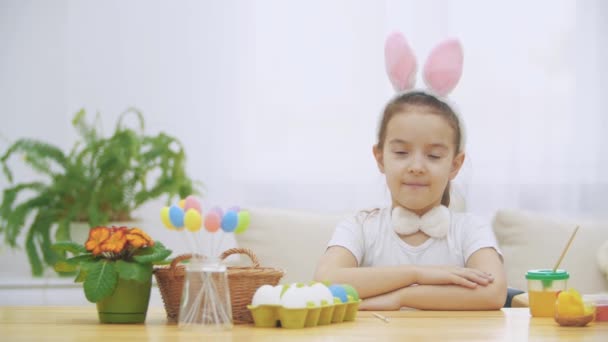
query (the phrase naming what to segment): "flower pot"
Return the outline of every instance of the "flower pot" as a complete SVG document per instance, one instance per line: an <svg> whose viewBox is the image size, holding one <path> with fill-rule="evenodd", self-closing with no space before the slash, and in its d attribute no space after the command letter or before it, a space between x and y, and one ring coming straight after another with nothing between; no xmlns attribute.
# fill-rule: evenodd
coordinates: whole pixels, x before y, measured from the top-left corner
<svg viewBox="0 0 608 342"><path fill-rule="evenodd" d="M145 282L140 282L133 280L127 280L119 278L113 294L96 303L97 307L100 323L144 323L148 307L151 289L151 274L150 279Z"/></svg>

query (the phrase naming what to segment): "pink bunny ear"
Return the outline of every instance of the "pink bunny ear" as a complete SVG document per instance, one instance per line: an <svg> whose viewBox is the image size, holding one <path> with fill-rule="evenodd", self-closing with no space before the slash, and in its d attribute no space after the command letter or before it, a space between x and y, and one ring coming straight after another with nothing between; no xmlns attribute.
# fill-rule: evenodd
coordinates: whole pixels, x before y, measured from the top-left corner
<svg viewBox="0 0 608 342"><path fill-rule="evenodd" d="M415 84L415 77L417 66L415 57L404 36L399 32L392 32L387 38L385 44L385 58L386 70L390 80L395 90L399 92L413 88Z"/></svg>
<svg viewBox="0 0 608 342"><path fill-rule="evenodd" d="M445 96L451 92L457 84L461 77L463 65L463 53L461 43L457 40L453 39L444 41L433 49L424 67L423 76L425 82L428 88L440 95Z"/></svg>

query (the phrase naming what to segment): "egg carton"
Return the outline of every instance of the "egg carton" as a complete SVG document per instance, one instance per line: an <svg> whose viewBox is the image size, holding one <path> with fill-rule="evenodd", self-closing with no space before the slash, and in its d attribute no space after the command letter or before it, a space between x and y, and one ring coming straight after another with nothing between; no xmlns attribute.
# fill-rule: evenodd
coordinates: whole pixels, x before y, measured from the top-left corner
<svg viewBox="0 0 608 342"><path fill-rule="evenodd" d="M361 300L356 301L352 300L343 304L339 298L335 298L335 303L330 305L324 305L315 307L297 308L288 308L278 305L260 305L255 307L250 305L247 307L250 310L256 327L281 327L289 329L295 329L327 325L334 323L341 323L355 320Z"/></svg>

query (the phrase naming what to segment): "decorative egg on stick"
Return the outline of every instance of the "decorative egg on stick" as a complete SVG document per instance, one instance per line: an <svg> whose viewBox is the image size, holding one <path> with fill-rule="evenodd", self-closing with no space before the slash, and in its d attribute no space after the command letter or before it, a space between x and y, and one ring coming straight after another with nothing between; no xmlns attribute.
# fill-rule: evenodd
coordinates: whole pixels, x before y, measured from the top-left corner
<svg viewBox="0 0 608 342"><path fill-rule="evenodd" d="M190 195L184 200L184 210L187 211L190 209L194 209L195 210L200 214L202 214L202 208L200 202L194 196Z"/></svg>
<svg viewBox="0 0 608 342"><path fill-rule="evenodd" d="M238 213L235 211L230 211L230 210L226 212L222 218L221 225L222 230L227 233L231 233L234 232L237 227L238 223Z"/></svg>
<svg viewBox="0 0 608 342"><path fill-rule="evenodd" d="M169 218L172 225L178 230L182 230L184 227L184 212L182 208L177 205L172 205L169 209Z"/></svg>
<svg viewBox="0 0 608 342"><path fill-rule="evenodd" d="M182 236L192 252L196 253L200 252L199 237L196 233L202 228L202 218L200 202L193 196L188 196L187 198L179 201L177 205L172 205L169 207L163 207L160 213L161 221L166 228L170 230L181 232L185 230L191 234L190 239L184 235ZM192 241L194 241L194 246L192 246Z"/></svg>
<svg viewBox="0 0 608 342"><path fill-rule="evenodd" d="M202 219L200 214L194 209L190 209L185 213L184 218L184 224L187 230L191 232L196 232L200 230L202 226Z"/></svg>
<svg viewBox="0 0 608 342"><path fill-rule="evenodd" d="M250 213L247 211L241 211L236 215L238 215L237 226L235 230L235 234L241 234L245 232L248 228L250 223Z"/></svg>
<svg viewBox="0 0 608 342"><path fill-rule="evenodd" d="M184 231L192 236L186 242L194 253L206 254L211 257L218 257L221 251L222 245L225 235L233 233L236 234L242 234L248 229L250 222L250 215L248 211L242 209L238 206L232 206L224 212L221 207L215 206L203 215L201 204L197 198L191 195L173 205L161 208L160 215L161 221L166 228L170 230L180 232ZM203 226L209 235L205 240L206 246L205 250L201 249L199 242L202 236L200 232ZM194 249L191 245L193 240L195 244Z"/></svg>
<svg viewBox="0 0 608 342"><path fill-rule="evenodd" d="M161 221L166 228L173 231L177 230L175 226L173 226L169 217L169 207L163 207L160 213Z"/></svg>
<svg viewBox="0 0 608 342"><path fill-rule="evenodd" d="M206 230L211 233L220 233L219 242L213 234L211 240L212 245L210 249L212 256L215 257L219 256L225 236L228 234L235 233L239 234L245 232L249 226L250 220L249 212L243 210L238 206L233 206L225 212L219 207L215 207L205 216L204 225Z"/></svg>

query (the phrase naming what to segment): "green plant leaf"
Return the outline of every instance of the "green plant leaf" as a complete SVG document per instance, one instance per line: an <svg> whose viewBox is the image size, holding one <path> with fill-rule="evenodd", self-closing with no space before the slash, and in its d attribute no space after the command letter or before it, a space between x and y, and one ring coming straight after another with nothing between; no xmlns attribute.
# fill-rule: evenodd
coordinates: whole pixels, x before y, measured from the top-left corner
<svg viewBox="0 0 608 342"><path fill-rule="evenodd" d="M70 224L68 220L62 220L58 222L58 227L55 233L55 240L58 241L71 241L70 232L69 227L70 229Z"/></svg>
<svg viewBox="0 0 608 342"><path fill-rule="evenodd" d="M135 255L133 258L139 263L157 263L162 261L171 255L172 251L164 248L166 247L156 241L154 247L149 247L142 250L139 255Z"/></svg>
<svg viewBox="0 0 608 342"><path fill-rule="evenodd" d="M162 242L158 241L154 241L154 244L153 249L160 249L165 250L167 249Z"/></svg>
<svg viewBox="0 0 608 342"><path fill-rule="evenodd" d="M53 244L52 247L55 251L60 252L66 251L71 253L75 255L86 253L88 252L85 247L78 243L73 242L69 241L61 241Z"/></svg>
<svg viewBox="0 0 608 342"><path fill-rule="evenodd" d="M54 270L57 272L73 272L77 270L78 269L78 265L69 263L64 260L62 261L58 261L54 266Z"/></svg>
<svg viewBox="0 0 608 342"><path fill-rule="evenodd" d="M53 265L60 260L64 257L51 248L52 244L51 240L50 231L53 224L54 224L52 216L50 216L48 212L42 212L44 213L39 212L36 219L32 225L30 229L35 229L39 231L41 238L40 244L43 257L44 261L49 265Z"/></svg>
<svg viewBox="0 0 608 342"><path fill-rule="evenodd" d="M123 260L118 260L116 263L116 269L118 273L119 278L127 280L134 280L140 282L144 282L149 281L152 275L152 264L143 264L135 262L127 262Z"/></svg>
<svg viewBox="0 0 608 342"><path fill-rule="evenodd" d="M36 232L35 230L30 229L26 237L26 244L25 242L26 253L31 266L31 271L33 276L41 276L43 272L43 265L40 257L34 240Z"/></svg>
<svg viewBox="0 0 608 342"><path fill-rule="evenodd" d="M145 255L149 255L157 252L163 250L167 250L167 248L159 241L154 241L154 245L152 247L148 247L137 250L136 255L138 256Z"/></svg>
<svg viewBox="0 0 608 342"><path fill-rule="evenodd" d="M66 157L60 148L38 140L24 138L18 140L10 146L4 155L0 159L3 164L15 153L23 152L24 156L23 161L32 167L37 172L48 175L53 175L53 171L50 162L54 162L60 166L64 167L66 164ZM8 179L12 182L12 174L10 171L7 173L5 168L5 173Z"/></svg>
<svg viewBox="0 0 608 342"><path fill-rule="evenodd" d="M93 263L87 270L86 278L84 282L84 289L86 298L91 302L97 302L110 295L114 292L118 279L118 273L116 272L114 263L109 261L98 261L100 262Z"/></svg>
<svg viewBox="0 0 608 342"><path fill-rule="evenodd" d="M9 216L12 209L12 206L18 194L24 190L30 190L38 192L42 192L46 185L40 182L32 182L30 183L23 183L7 189L3 191L2 203L0 207L0 215L4 218Z"/></svg>
<svg viewBox="0 0 608 342"><path fill-rule="evenodd" d="M13 247L17 245L17 238L21 232L25 224L26 219L31 212L35 212L41 209L46 209L46 203L48 203L49 197L44 193L43 193L18 205L13 209L10 212L7 217L4 217L6 221L5 232L5 240Z"/></svg>
<svg viewBox="0 0 608 342"><path fill-rule="evenodd" d="M83 262L88 262L93 260L95 257L89 254L85 255L80 255L64 260L58 261L54 266L54 270L58 272L73 272L77 270Z"/></svg>
<svg viewBox="0 0 608 342"><path fill-rule="evenodd" d="M87 276L89 269L95 265L95 261L82 261L79 268L78 273L75 279L75 282L78 283L84 282Z"/></svg>
<svg viewBox="0 0 608 342"><path fill-rule="evenodd" d="M87 273L87 271L82 268L81 267L78 271L78 273L74 281L76 283L81 283L85 281Z"/></svg>
<svg viewBox="0 0 608 342"><path fill-rule="evenodd" d="M129 114L135 114L138 120L139 126L140 131L144 132L144 127L145 125L143 115L137 108L131 107L124 112L120 115L116 126L116 131L124 130L123 129L122 122L125 116Z"/></svg>

